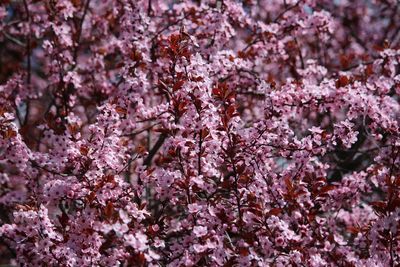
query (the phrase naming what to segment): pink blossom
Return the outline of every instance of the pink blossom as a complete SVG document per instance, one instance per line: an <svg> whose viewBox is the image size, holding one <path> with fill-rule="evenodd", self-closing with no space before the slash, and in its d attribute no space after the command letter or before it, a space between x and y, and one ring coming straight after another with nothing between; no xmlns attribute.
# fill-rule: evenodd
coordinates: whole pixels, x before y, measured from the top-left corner
<svg viewBox="0 0 400 267"><path fill-rule="evenodd" d="M84 0L34 1L4 1L0 12L0 265L41 266L363 266L399 266L400 168L400 74L400 20L397 1L259 0L236 1Z"/></svg>
<svg viewBox="0 0 400 267"><path fill-rule="evenodd" d="M207 234L207 227L201 226L195 226L193 229L193 233L196 235L194 236L201 237Z"/></svg>

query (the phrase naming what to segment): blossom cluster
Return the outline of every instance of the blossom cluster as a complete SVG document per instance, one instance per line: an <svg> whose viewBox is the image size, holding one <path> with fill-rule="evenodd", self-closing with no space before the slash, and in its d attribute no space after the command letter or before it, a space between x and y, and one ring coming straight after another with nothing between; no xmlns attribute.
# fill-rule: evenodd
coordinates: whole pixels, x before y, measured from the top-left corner
<svg viewBox="0 0 400 267"><path fill-rule="evenodd" d="M202 1L150 0L5 0L0 5L0 263L22 266L374 266L400 266L400 3L395 0L206 0Z"/></svg>

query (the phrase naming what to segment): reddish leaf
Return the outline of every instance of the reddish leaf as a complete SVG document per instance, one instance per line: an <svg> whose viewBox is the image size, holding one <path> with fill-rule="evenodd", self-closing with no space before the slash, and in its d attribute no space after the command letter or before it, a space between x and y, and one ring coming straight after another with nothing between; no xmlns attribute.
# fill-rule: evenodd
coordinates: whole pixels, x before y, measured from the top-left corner
<svg viewBox="0 0 400 267"><path fill-rule="evenodd" d="M104 209L104 213L107 219L109 219L113 216L114 210L113 203L110 201L109 201Z"/></svg>
<svg viewBox="0 0 400 267"><path fill-rule="evenodd" d="M348 77L346 76L340 76L336 83L336 87L338 88L347 86L348 85L350 81Z"/></svg>
<svg viewBox="0 0 400 267"><path fill-rule="evenodd" d="M282 209L280 208L275 208L271 209L268 213L268 215L272 215L276 216L282 213Z"/></svg>
<svg viewBox="0 0 400 267"><path fill-rule="evenodd" d="M126 115L127 113L127 109L126 109L122 107L119 106L115 108L116 112L121 115Z"/></svg>
<svg viewBox="0 0 400 267"><path fill-rule="evenodd" d="M318 194L320 195L328 192L335 189L337 187L333 185L328 185L326 186L325 186L320 189Z"/></svg>
<svg viewBox="0 0 400 267"><path fill-rule="evenodd" d="M176 82L173 86L173 90L174 92L180 90L183 86L185 82L184 80L180 80Z"/></svg>
<svg viewBox="0 0 400 267"><path fill-rule="evenodd" d="M81 145L80 147L80 151L82 155L87 156L89 151L89 148L85 145Z"/></svg>
<svg viewBox="0 0 400 267"><path fill-rule="evenodd" d="M65 228L68 224L69 218L68 216L64 211L61 216L59 215L57 215L59 221L62 227Z"/></svg>

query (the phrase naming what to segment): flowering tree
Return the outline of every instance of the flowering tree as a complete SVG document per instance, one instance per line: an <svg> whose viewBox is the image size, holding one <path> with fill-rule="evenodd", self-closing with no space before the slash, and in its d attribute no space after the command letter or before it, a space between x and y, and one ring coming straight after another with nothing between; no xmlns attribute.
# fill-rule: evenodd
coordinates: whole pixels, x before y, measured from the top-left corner
<svg viewBox="0 0 400 267"><path fill-rule="evenodd" d="M30 266L400 266L400 66L400 3L395 0L245 0L168 1L144 0L5 0L0 7L0 262Z"/></svg>

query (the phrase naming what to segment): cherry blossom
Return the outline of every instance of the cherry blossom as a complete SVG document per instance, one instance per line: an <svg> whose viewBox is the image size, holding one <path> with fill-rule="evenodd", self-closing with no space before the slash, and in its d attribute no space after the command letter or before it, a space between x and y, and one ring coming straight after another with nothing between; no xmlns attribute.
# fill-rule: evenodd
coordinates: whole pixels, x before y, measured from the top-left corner
<svg viewBox="0 0 400 267"><path fill-rule="evenodd" d="M0 5L0 264L19 266L394 266L400 265L400 65L400 7L398 1L294 0L247 1L73 0L45 1L3 1Z"/></svg>

